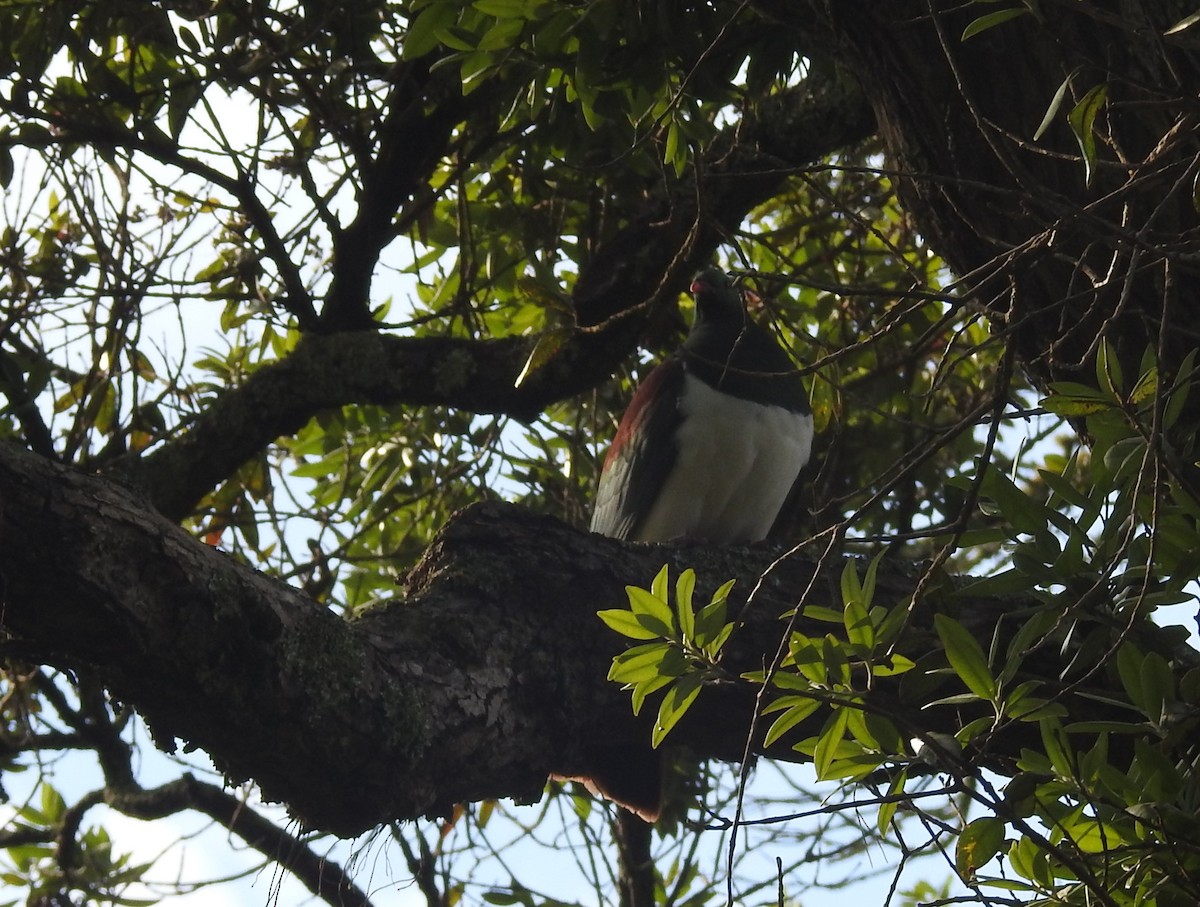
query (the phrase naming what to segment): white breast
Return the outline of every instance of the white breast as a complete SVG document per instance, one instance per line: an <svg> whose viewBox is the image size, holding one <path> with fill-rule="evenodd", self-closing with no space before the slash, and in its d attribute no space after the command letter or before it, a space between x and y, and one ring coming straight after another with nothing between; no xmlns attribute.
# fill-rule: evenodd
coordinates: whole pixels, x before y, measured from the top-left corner
<svg viewBox="0 0 1200 907"><path fill-rule="evenodd" d="M679 538L691 538L726 544L756 541L766 537L798 474L809 458L813 433L813 417L774 406L758 404L720 393L690 374L685 376L681 404L682 423L676 434L679 456L636 538L642 541L664 541Z"/></svg>

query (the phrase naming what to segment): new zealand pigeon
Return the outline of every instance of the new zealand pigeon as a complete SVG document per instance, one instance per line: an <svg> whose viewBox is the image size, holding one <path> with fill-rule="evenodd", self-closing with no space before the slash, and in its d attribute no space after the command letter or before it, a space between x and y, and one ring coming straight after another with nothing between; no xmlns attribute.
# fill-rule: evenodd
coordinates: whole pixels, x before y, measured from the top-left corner
<svg viewBox="0 0 1200 907"><path fill-rule="evenodd" d="M722 271L712 268L699 272L690 286L696 302L694 324L681 348L653 370L640 385L622 419L603 466L590 530L620 539L646 541L685 539L723 544L754 542L766 537L810 453L814 425L805 388L793 362L771 333L748 318L739 291Z"/></svg>

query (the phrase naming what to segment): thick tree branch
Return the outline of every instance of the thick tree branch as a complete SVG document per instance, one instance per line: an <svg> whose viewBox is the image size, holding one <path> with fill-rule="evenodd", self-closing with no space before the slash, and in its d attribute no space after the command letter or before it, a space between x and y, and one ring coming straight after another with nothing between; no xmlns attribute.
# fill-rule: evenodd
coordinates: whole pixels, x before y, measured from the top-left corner
<svg viewBox="0 0 1200 907"><path fill-rule="evenodd" d="M255 778L267 797L284 801L309 825L349 836L392 819L442 812L457 802L491 797L538 798L548 775L585 776L614 754L645 752L650 727L631 715L627 695L604 679L611 658L624 644L597 620L595 611L624 604L624 583L648 581L662 563L701 566L701 593L730 576L748 593L778 554L772 550L623 545L502 504L472 508L446 527L408 579L405 596L348 621L195 540L116 485L57 466L9 445L0 447L0 577L4 584L3 626L11 653L35 660L90 667L120 697L138 707L163 746L178 738L205 749L228 775ZM808 588L807 603L836 604L839 564L813 582L814 557L795 554L765 575L727 652L725 665L733 677L769 662L783 628L777 619ZM733 682L705 691L675 735L705 757L740 759L753 710L754 687ZM904 734L953 731L973 713L960 707L923 708L929 701L960 690L947 676L920 671L917 684L880 678L867 706L888 715ZM1072 695L1078 682L1057 643L1028 660L1022 676L1041 679L1043 696L1062 695L1075 716L1094 716L1099 705ZM998 625L1019 625L1021 601L961 600L961 617L987 645ZM1015 723L989 736L975 758L1003 772L1023 743L1037 741L1037 725ZM926 612L914 613L900 647L928 668L944 663ZM907 569L882 569L877 600L896 604L911 595L917 577ZM1088 669L1082 678L1094 689L1120 690L1119 682ZM807 632L821 638L831 625L800 623ZM769 755L800 758L787 745ZM819 728L823 709L809 721Z"/></svg>
<svg viewBox="0 0 1200 907"><path fill-rule="evenodd" d="M147 455L119 460L110 471L135 487L165 515L176 520L186 517L204 495L277 437L294 433L317 413L347 405L367 404L453 407L479 413L503 413L527 420L549 403L581 392L602 380L633 341L628 325L616 325L611 331L575 334L552 360L517 387L515 382L532 350L533 341L523 337L478 341L436 337L412 338L361 332L306 336L285 359L257 370L242 386L225 392L208 406L185 432Z"/></svg>
<svg viewBox="0 0 1200 907"><path fill-rule="evenodd" d="M443 67L439 77L431 77L426 60L398 65L396 85L392 86L378 130L378 149L373 159L360 158L358 208L354 220L335 235L331 286L320 318L320 332L374 328L369 305L371 279L379 254L394 237L393 222L403 203L427 182L440 157L445 154L453 128L461 121L467 109L487 106L491 90L478 91L466 102L453 67Z"/></svg>

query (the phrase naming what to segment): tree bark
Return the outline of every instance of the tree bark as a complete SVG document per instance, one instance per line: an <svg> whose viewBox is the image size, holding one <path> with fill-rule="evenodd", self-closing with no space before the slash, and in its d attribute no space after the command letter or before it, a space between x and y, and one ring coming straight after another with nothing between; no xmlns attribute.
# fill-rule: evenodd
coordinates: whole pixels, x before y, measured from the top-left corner
<svg viewBox="0 0 1200 907"><path fill-rule="evenodd" d="M118 697L140 709L160 746L201 746L231 778L254 778L267 798L285 802L306 825L350 836L389 820L446 812L457 802L499 797L538 799L549 775L586 776L631 753L649 755L650 706L634 719L627 694L605 679L611 658L626 644L595 617L597 610L625 605L625 583L647 584L662 564L698 567L700 597L731 576L739 578L732 612L740 624L724 654L730 679L773 662L784 628L777 616L799 602L836 606L842 561L799 551L777 562L780 552L767 546L734 549L622 544L507 505L480 505L463 512L442 531L396 597L349 621L193 538L120 486L46 461L11 445L0 445L0 578L3 582L4 651L8 656L92 671ZM922 707L962 687L927 670L946 663L930 627L930 601L954 607L987 647L998 626L1014 629L1021 621L1021 600L973 600L934 595L916 606L899 649L922 661L921 683L880 679L867 706L888 716L906 736L952 731L979 712L965 706ZM755 685L730 681L704 691L673 735L702 756L739 761L745 753L755 707ZM1022 676L1043 680L1042 695L1069 694L1073 717L1095 715L1101 706L1077 695L1079 683L1057 643L1030 660ZM1016 722L997 730L971 758L1009 771L1020 745L1037 743L1037 726ZM881 566L877 601L891 605L911 598L920 571L914 566ZM770 751L755 743L751 751L798 761L788 743L816 732L825 718L824 708ZM796 626L819 639L837 627L801 618ZM1149 626L1140 629L1160 651L1170 651L1174 641ZM1087 689L1117 690L1115 678L1087 675ZM1176 659L1181 669L1195 663L1189 648Z"/></svg>

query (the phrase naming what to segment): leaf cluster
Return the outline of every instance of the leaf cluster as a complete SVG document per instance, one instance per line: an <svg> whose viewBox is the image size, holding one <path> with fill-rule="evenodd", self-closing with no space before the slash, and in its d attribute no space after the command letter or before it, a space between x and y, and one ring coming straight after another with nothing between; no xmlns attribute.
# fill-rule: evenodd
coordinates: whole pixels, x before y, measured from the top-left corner
<svg viewBox="0 0 1200 907"><path fill-rule="evenodd" d="M707 604L697 609L694 604L695 573L685 569L676 580L673 606L670 599L668 565L664 565L648 589L635 586L626 586L630 608L599 611L599 617L612 629L632 640L647 640L614 657L608 679L622 684L631 691L634 713L639 713L647 696L666 688L652 733L652 745L657 748L695 700L705 682L714 682L724 677L720 667L721 650L733 632L734 624L726 621L727 601L734 582L727 582L718 587Z"/></svg>

